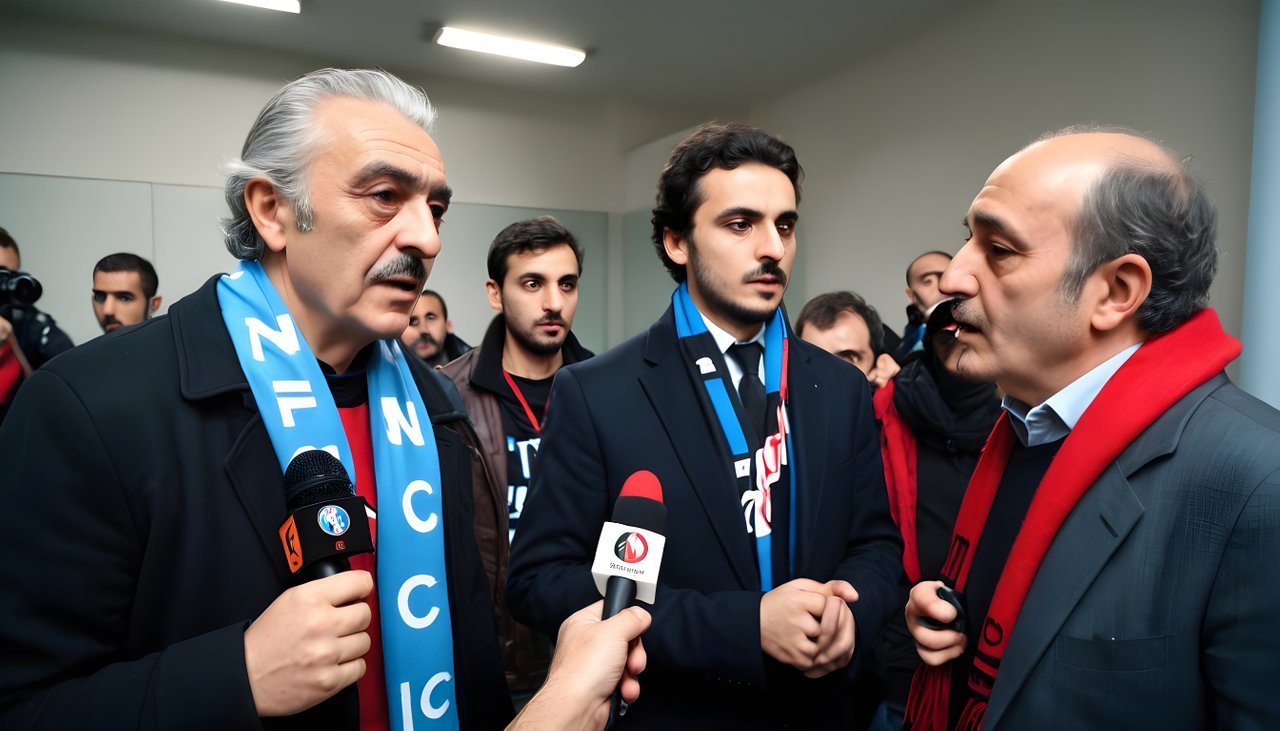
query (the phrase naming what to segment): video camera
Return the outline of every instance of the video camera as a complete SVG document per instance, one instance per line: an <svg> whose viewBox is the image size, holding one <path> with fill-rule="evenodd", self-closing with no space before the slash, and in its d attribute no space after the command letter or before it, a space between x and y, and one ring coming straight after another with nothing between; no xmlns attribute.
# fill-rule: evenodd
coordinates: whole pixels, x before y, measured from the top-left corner
<svg viewBox="0 0 1280 731"><path fill-rule="evenodd" d="M40 283L32 274L0 267L0 306L31 306L41 297L43 289Z"/></svg>

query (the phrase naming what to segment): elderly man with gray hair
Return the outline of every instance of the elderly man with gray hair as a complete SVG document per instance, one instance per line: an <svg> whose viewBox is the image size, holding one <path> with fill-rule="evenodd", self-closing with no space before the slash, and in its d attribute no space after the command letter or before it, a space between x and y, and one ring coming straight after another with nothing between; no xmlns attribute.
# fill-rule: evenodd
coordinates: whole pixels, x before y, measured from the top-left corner
<svg viewBox="0 0 1280 731"><path fill-rule="evenodd" d="M0 566L0 645L0 728L468 728L500 728L511 719L486 579L474 540L470 491L474 434L425 365L401 352L398 341L440 246L439 227L451 200L441 155L428 131L435 112L421 91L384 72L326 69L287 84L258 115L227 183L226 246L241 262L237 272L216 276L164 315L70 353L32 376L0 434L0 495L24 511L6 530L9 544L29 549ZM614 686L633 698L643 657L633 642L648 620L636 610L604 624L581 613L566 630L570 649L550 703L531 704L529 717L548 727L584 726L604 716ZM365 525L378 551L334 558L321 570L310 557L355 546ZM332 465L293 477L299 454ZM344 489L307 496L322 481ZM296 505L316 500L309 523Z"/></svg>

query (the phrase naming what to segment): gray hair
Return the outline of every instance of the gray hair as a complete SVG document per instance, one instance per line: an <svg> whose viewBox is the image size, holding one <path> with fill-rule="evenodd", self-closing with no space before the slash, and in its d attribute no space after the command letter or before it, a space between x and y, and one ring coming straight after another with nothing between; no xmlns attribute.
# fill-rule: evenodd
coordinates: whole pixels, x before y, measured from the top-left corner
<svg viewBox="0 0 1280 731"><path fill-rule="evenodd" d="M314 215L308 195L306 174L322 141L322 136L313 123L313 114L319 103L329 98L345 97L388 104L428 132L437 113L423 91L382 70L353 70L328 68L312 72L286 85L262 109L249 132L239 159L228 164L225 198L232 215L222 219L224 239L229 252L238 259L253 260L261 258L265 250L265 243L256 229L246 207L243 194L249 180L256 177L266 178L294 210L298 230L305 232L314 228Z"/></svg>
<svg viewBox="0 0 1280 731"><path fill-rule="evenodd" d="M1123 128L1070 128L1058 134L1070 134L1089 131L1127 134L1156 143L1174 164L1172 170L1149 161L1122 157L1115 161L1086 192L1075 226L1075 247L1061 288L1068 301L1077 301L1090 274L1103 264L1130 253L1141 255L1152 269L1152 289L1138 311L1138 324L1147 332L1157 334L1171 331L1208 305L1210 287L1219 267L1216 243L1217 210L1203 183L1171 149L1145 136Z"/></svg>

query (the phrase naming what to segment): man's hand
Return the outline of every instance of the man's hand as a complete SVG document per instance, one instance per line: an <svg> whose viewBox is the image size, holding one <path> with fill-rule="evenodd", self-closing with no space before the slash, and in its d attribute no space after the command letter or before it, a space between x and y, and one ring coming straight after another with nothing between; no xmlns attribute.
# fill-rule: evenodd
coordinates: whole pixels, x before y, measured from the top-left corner
<svg viewBox="0 0 1280 731"><path fill-rule="evenodd" d="M325 700L362 677L366 669L363 657L370 648L370 636L364 631L369 625L372 611L363 600L373 590L373 579L367 571L353 570L303 584L285 591L244 631L245 662L252 693L259 717L294 715Z"/></svg>
<svg viewBox="0 0 1280 731"><path fill-rule="evenodd" d="M968 641L965 634L952 630L932 630L920 623L920 617L927 617L943 624L950 624L957 616L956 608L938 596L937 589L944 584L938 581L926 581L918 584L912 588L905 610L906 624L917 646L917 652L924 663L931 666L939 666L962 655Z"/></svg>
<svg viewBox="0 0 1280 731"><path fill-rule="evenodd" d="M10 321L0 316L0 342L7 340L13 332L13 327Z"/></svg>
<svg viewBox="0 0 1280 731"><path fill-rule="evenodd" d="M867 375L868 380L874 388L880 388L886 385L900 371L900 367L896 361L888 353L881 353L876 359L871 371Z"/></svg>
<svg viewBox="0 0 1280 731"><path fill-rule="evenodd" d="M640 692L638 677L645 667L646 656L639 637L650 625L651 617L643 608L632 607L607 620L600 620L604 601L599 601L569 616L560 627L554 656L545 684L524 708L508 729L602 729L608 719L610 700L615 689L620 689L623 700L634 703Z"/></svg>
<svg viewBox="0 0 1280 731"><path fill-rule="evenodd" d="M761 646L766 654L801 671L808 677L817 678L847 665L852 657L854 646L854 619L847 603L857 600L857 592L846 581L833 581L822 584L809 579L796 579L766 593L761 600Z"/></svg>

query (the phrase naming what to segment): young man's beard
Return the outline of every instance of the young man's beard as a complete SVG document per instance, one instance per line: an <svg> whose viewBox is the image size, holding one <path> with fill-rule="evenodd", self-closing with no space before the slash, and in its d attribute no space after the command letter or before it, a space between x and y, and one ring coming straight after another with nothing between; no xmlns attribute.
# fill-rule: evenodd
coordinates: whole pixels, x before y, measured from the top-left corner
<svg viewBox="0 0 1280 731"><path fill-rule="evenodd" d="M763 309L752 309L730 298L710 282L710 277L696 253L696 247L691 240L690 266L686 270L697 282L700 295L709 307L734 322L751 325L768 322L773 316L777 306L770 306ZM743 277L744 283L763 275L771 275L777 278L785 289L788 279L787 274L773 261L766 261Z"/></svg>
<svg viewBox="0 0 1280 731"><path fill-rule="evenodd" d="M507 329L523 349L537 356L550 356L560 351L569 331L567 324L558 315L553 317L543 317L527 329L515 325L510 318L507 318ZM550 323L559 324L564 328L560 337L554 340L539 339L536 335L536 327L540 324L548 324Z"/></svg>

